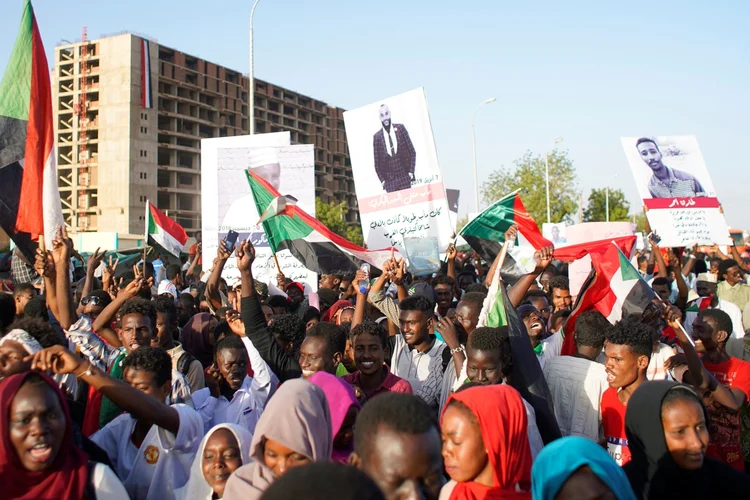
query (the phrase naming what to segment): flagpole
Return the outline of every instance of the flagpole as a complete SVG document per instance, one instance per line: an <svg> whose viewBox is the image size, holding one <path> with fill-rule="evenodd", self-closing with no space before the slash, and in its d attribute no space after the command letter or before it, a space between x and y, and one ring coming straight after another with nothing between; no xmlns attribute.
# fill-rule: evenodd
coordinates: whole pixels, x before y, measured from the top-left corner
<svg viewBox="0 0 750 500"><path fill-rule="evenodd" d="M149 212L150 200L147 199L145 207L145 215L144 222L145 220L144 237L143 262L143 277L145 281L146 267L146 250L148 242L148 235L150 211Z"/></svg>
<svg viewBox="0 0 750 500"><path fill-rule="evenodd" d="M277 270L277 274L281 273L282 272L281 269L280 264L278 260L277 256L275 252L272 253Z"/></svg>

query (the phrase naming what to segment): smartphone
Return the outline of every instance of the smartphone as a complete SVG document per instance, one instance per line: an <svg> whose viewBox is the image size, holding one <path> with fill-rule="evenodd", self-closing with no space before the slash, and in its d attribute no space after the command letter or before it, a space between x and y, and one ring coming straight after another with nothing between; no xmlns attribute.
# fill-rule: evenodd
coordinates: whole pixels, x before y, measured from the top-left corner
<svg viewBox="0 0 750 500"><path fill-rule="evenodd" d="M651 239L657 244L659 244L661 240L661 238L655 232L651 232L647 237L647 240Z"/></svg>
<svg viewBox="0 0 750 500"><path fill-rule="evenodd" d="M224 240L226 250L231 253L234 250L237 239L238 239L239 233L233 230L229 230Z"/></svg>

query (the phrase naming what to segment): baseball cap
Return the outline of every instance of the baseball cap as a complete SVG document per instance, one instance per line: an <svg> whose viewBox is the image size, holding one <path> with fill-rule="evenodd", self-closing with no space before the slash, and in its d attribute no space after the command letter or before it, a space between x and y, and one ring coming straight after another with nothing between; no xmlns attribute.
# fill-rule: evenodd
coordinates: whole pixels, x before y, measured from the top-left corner
<svg viewBox="0 0 750 500"><path fill-rule="evenodd" d="M161 295L167 293L171 294L176 301L178 297L177 290L175 286L171 281L167 280L163 280L163 281L159 283L158 289L157 291L157 295Z"/></svg>
<svg viewBox="0 0 750 500"><path fill-rule="evenodd" d="M436 295L434 290L432 286L427 283L423 282L414 283L409 289L408 292L408 296L413 296L418 295L426 297L433 305L433 307L436 302Z"/></svg>

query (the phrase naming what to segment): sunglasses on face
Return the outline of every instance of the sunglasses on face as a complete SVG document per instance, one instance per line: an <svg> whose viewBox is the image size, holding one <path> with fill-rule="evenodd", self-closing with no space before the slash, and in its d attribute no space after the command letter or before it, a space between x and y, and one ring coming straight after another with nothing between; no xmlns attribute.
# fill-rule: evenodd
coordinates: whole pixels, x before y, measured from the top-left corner
<svg viewBox="0 0 750 500"><path fill-rule="evenodd" d="M96 296L87 296L82 299L81 303L85 306L89 304L91 304L95 306L99 306L103 305L103 302L101 298Z"/></svg>

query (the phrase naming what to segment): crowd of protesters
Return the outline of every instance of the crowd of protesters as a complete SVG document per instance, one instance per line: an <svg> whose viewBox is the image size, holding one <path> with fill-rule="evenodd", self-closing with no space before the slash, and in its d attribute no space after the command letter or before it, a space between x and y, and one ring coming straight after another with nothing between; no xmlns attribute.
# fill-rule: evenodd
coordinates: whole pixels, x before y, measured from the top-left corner
<svg viewBox="0 0 750 500"><path fill-rule="evenodd" d="M654 240L632 262L655 293L654 314L626 315L614 324L594 309L576 314L574 355L561 355L577 290L570 290L566 264L554 261L549 247L535 253L536 269L506 286L507 310L520 321L490 328L481 318L498 261L485 263L474 254L449 247L441 273L412 277L404 259L393 258L371 276L362 271L349 275L323 274L317 284L293 282L280 274L274 283L255 281L252 269L255 253L250 242L239 242L231 253L222 241L213 264L202 262L198 244L183 265L152 257L126 269L102 251L88 257L82 277L72 272L73 244L62 229L48 250L38 250L35 263L14 258L12 294L0 294L0 480L2 498L55 499L297 499L524 499L725 499L750 493L750 336L750 286L746 285L747 261L733 248L731 257L716 249L662 250ZM519 389L532 371L541 374L554 433L531 396ZM240 280L230 285L221 276L227 260L235 258ZM514 328L520 328L529 357L521 357Z"/></svg>

